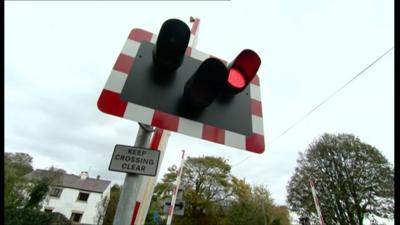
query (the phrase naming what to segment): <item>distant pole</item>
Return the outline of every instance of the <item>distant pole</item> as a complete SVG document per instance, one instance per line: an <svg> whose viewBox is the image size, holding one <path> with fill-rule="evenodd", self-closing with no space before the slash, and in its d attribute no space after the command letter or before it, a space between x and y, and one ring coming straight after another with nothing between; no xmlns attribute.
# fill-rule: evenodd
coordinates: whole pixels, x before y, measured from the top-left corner
<svg viewBox="0 0 400 225"><path fill-rule="evenodd" d="M264 221L264 225L267 225L267 223L265 211L264 205L265 199L263 198L262 206Z"/></svg>
<svg viewBox="0 0 400 225"><path fill-rule="evenodd" d="M126 173L125 178L120 197L118 203L113 223L113 225L131 225L133 221L132 220L132 216L139 208L135 203L138 197L140 189L144 179L144 176L135 174ZM150 138L154 128L148 125L140 124L139 129L137 134L135 143L134 147L141 147L146 148L148 147Z"/></svg>
<svg viewBox="0 0 400 225"><path fill-rule="evenodd" d="M174 208L178 191L180 183L182 172L184 164L184 156L185 152L186 151L182 150L181 163L179 168L177 171L177 176L175 185L173 187L173 193L171 203L168 212L167 225L171 225Z"/></svg>
<svg viewBox="0 0 400 225"><path fill-rule="evenodd" d="M192 24L191 33L191 37L189 43L189 47L192 48L196 48L197 44L200 21L200 19L198 18L190 17L190 21Z"/></svg>
<svg viewBox="0 0 400 225"><path fill-rule="evenodd" d="M315 205L319 219L320 225L325 225L323 217L321 212L320 205L318 198L316 194L313 181L310 178L309 182L311 187L311 190L312 192Z"/></svg>

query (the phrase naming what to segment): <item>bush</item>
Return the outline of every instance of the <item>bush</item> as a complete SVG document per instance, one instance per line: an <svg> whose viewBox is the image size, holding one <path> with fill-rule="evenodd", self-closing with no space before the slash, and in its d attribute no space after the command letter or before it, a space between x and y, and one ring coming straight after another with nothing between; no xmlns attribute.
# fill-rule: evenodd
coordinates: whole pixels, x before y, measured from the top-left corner
<svg viewBox="0 0 400 225"><path fill-rule="evenodd" d="M34 209L24 208L5 208L5 225L71 225L71 221L67 219L63 214L57 213L42 212L38 210Z"/></svg>

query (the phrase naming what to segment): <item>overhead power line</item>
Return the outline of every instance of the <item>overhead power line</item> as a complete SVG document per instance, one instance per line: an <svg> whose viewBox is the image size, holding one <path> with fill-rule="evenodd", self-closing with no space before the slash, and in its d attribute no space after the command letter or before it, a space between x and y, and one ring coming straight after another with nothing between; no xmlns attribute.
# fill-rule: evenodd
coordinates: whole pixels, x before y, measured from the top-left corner
<svg viewBox="0 0 400 225"><path fill-rule="evenodd" d="M372 66L391 51L392 50L394 49L394 46L393 46L363 69L356 75L351 79L331 94L317 105L308 112L301 118L295 122L285 130L279 135L266 145L266 147L268 147L274 142L296 126L301 122L304 120L311 114L328 101L342 90L357 78L360 76ZM238 163L232 166L232 167L237 166L245 161L251 157L251 155L250 155Z"/></svg>

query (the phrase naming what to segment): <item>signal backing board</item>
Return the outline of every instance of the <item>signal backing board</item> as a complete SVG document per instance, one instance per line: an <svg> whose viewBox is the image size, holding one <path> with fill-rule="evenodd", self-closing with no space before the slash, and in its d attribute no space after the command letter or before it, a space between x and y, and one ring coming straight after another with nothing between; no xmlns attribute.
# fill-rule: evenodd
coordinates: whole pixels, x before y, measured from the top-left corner
<svg viewBox="0 0 400 225"><path fill-rule="evenodd" d="M155 43L157 39L157 35L141 29L133 29L130 33L116 61L104 88L101 93L97 103L98 108L103 112L115 116L161 128L209 141L252 152L257 153L263 153L265 149L261 100L259 76L257 76L251 81L248 92L250 99L249 104L242 107L249 107L250 115L249 121L250 127L248 136L234 131L218 127L218 123L210 124L203 123L162 111L156 108L152 108L123 100L121 94L131 70L132 70L140 47L145 42ZM185 54L198 60L202 61L210 57L210 55L188 47Z"/></svg>

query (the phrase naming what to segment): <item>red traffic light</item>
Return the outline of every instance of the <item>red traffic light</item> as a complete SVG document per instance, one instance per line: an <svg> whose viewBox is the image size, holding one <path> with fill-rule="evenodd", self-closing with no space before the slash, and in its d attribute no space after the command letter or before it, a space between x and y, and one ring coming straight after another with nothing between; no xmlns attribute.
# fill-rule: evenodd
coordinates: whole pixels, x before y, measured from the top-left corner
<svg viewBox="0 0 400 225"><path fill-rule="evenodd" d="M232 68L229 70L228 79L228 83L232 86L236 88L240 89L246 86L246 80L241 72L234 68Z"/></svg>
<svg viewBox="0 0 400 225"><path fill-rule="evenodd" d="M202 109L210 105L213 101L220 94L227 97L237 94L244 90L255 76L261 63L261 58L253 51L245 48L235 59L235 60L226 67L219 59L213 58L209 58L202 63L194 74L186 83L184 90L184 99L187 105L195 109Z"/></svg>
<svg viewBox="0 0 400 225"><path fill-rule="evenodd" d="M257 53L249 49L245 49L237 56L233 62L229 64L228 69L228 78L226 81L226 91L231 94L236 94L240 92L245 89L245 88L251 81L255 76L261 63L261 60Z"/></svg>

